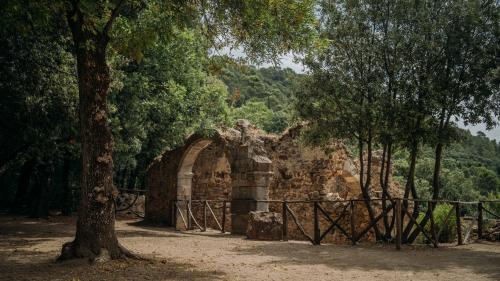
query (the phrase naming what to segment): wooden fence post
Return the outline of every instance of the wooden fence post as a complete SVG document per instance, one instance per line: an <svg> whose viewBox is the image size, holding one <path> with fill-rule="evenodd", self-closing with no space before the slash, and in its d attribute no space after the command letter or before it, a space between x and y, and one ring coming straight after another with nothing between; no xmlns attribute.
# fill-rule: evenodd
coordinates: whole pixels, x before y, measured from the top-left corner
<svg viewBox="0 0 500 281"><path fill-rule="evenodd" d="M191 219L190 211L191 207L191 200L185 200L186 206L187 221L188 229L186 230L191 230L192 226Z"/></svg>
<svg viewBox="0 0 500 281"><path fill-rule="evenodd" d="M225 233L226 216L226 200L224 200L223 203L223 209L222 224L222 228L221 232L224 233Z"/></svg>
<svg viewBox="0 0 500 281"><path fill-rule="evenodd" d="M320 234L320 230L318 214L318 202L316 201L315 200L313 206L315 207L313 208L314 212L314 245L320 245L320 239L321 241Z"/></svg>
<svg viewBox="0 0 500 281"><path fill-rule="evenodd" d="M203 226L204 230L202 231L206 231L207 229L207 205L208 203L206 199L204 202L204 206L203 210L204 214L204 218L203 222L204 224L204 228Z"/></svg>
<svg viewBox="0 0 500 281"><path fill-rule="evenodd" d="M172 200L173 204L172 205L172 218L171 223L172 221L172 225L176 231L177 229L178 231L177 227L177 204L176 200Z"/></svg>
<svg viewBox="0 0 500 281"><path fill-rule="evenodd" d="M287 231L288 227L287 216L287 203L285 199L282 204L282 219L283 223L282 230L282 240L284 241L288 241Z"/></svg>
<svg viewBox="0 0 500 281"><path fill-rule="evenodd" d="M395 215L396 231L396 249L399 250L401 249L402 237L402 208L401 199L397 198L399 199L395 199L396 201Z"/></svg>
<svg viewBox="0 0 500 281"><path fill-rule="evenodd" d="M456 221L456 225L457 239L458 245L463 245L462 231L461 226L460 213L460 203L458 202L456 203L455 203Z"/></svg>
<svg viewBox="0 0 500 281"><path fill-rule="evenodd" d="M434 241L431 241L436 249L438 247L437 234L436 236L435 225L434 214L435 204L433 201L429 201L428 203L428 207L430 211L431 232L431 239Z"/></svg>
<svg viewBox="0 0 500 281"><path fill-rule="evenodd" d="M353 199L352 201L351 199L349 203L350 207L350 223L351 235L351 239L352 245L356 245L356 240L355 221L355 213L354 215L355 207Z"/></svg>
<svg viewBox="0 0 500 281"><path fill-rule="evenodd" d="M478 204L478 227L477 231L478 235L478 239L482 239L483 233L483 203L480 201Z"/></svg>

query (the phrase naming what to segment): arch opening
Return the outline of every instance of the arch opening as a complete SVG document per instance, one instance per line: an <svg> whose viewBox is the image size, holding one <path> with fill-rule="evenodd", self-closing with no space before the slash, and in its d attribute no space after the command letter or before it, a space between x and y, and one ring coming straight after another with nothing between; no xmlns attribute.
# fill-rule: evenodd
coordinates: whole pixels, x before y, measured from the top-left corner
<svg viewBox="0 0 500 281"><path fill-rule="evenodd" d="M211 140L203 139L196 142L189 147L188 148L181 159L179 169L177 173L177 200L190 200L192 195L193 171L193 167L200 153L214 141Z"/></svg>
<svg viewBox="0 0 500 281"><path fill-rule="evenodd" d="M225 142L220 142L209 139L196 140L185 148L178 167L176 185L176 198L180 203L180 213L177 214L176 227L184 229L181 223L181 214L186 220L192 214L198 222L203 217L200 206L190 205L191 214L188 213L188 206L186 205L189 200L204 200L209 199L228 200L226 216L226 225L230 227L231 233L242 234L246 232L248 216L251 211L268 211L268 203L253 200L268 200L268 188L271 175L271 161L265 156L257 155L251 147L237 143L229 145ZM207 181L207 177L215 177L217 162L222 160L227 166L224 172L230 174L230 179L225 179L224 184L230 184L225 193L226 196L230 194L230 198L215 195L222 188L215 185L212 178L210 183L200 183L200 178ZM193 168L202 166L201 172L207 173L201 177L198 172L197 176L198 182L194 183L195 175ZM206 150L210 145L214 151ZM208 154L200 157L205 150Z"/></svg>

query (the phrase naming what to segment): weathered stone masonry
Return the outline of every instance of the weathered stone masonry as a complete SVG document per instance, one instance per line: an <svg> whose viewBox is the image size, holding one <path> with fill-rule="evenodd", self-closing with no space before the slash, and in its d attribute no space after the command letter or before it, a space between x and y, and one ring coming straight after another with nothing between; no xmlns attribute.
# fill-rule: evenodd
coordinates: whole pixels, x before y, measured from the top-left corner
<svg viewBox="0 0 500 281"><path fill-rule="evenodd" d="M248 212L257 210L268 211L268 203L257 203L252 200L268 200L268 194L267 190L272 173L271 160L267 157L262 141L249 131L248 122L241 120L234 129L220 130L212 137L208 139L200 136L194 135L187 140L184 146L167 152L156 158L148 170L147 185L149 190L146 202L146 220L164 223L172 226L172 203L175 199L179 200L200 199L196 196L206 196L201 199L221 199L213 197L223 194L231 195L230 213L232 233L242 234L246 231ZM211 159L212 163L219 161L224 164L223 156L227 159L228 164L224 169L219 171L220 175L230 173L231 191L228 191L229 177L225 176L221 179L225 184L218 185L214 192L205 191L211 185L207 183L198 189L204 178L200 175L203 171L193 172L193 168L201 152L211 145L218 148L213 153L213 149L206 150L206 154L212 152L212 156L217 155L216 159ZM182 228L181 221L177 220L177 227ZM193 193L193 181L197 184ZM205 159L210 155L205 155L199 159ZM214 172L206 171L210 176ZM181 206L181 210L186 209Z"/></svg>
<svg viewBox="0 0 500 281"><path fill-rule="evenodd" d="M280 136L267 135L244 121L240 121L235 128L218 131L214 137L207 139L192 135L183 147L164 153L153 162L148 171L147 183L149 191L146 201L146 219L172 225L172 199L213 200L253 199L294 200L313 199L329 200L362 198L359 183L358 165L349 154L345 146L339 142L333 142L325 148L313 148L304 146L300 139L300 127L293 128ZM235 233L244 233L247 227L248 213L254 210L281 212L281 204L254 203L241 201L234 201L227 204L228 217L225 228ZM312 207L307 204L295 204L290 206L297 215L307 231L312 234ZM356 228L360 229L368 224L368 218L363 203L358 203L355 210ZM324 207L335 217L343 208L342 203L323 203ZM297 227L289 220L289 239L303 239ZM345 238L338 233L327 236L327 242L345 242ZM198 221L202 221L203 207L193 204L193 212ZM220 221L222 217L222 203L212 203L211 205ZM374 172L372 182L375 183L373 197L381 193L378 185L378 174ZM207 225L216 229L215 221L209 217ZM322 230L328 226L328 221L321 219ZM348 230L348 219L340 222ZM391 183L391 193L395 193L395 187ZM373 234L369 233L364 239L370 239ZM183 229L179 219L177 227Z"/></svg>

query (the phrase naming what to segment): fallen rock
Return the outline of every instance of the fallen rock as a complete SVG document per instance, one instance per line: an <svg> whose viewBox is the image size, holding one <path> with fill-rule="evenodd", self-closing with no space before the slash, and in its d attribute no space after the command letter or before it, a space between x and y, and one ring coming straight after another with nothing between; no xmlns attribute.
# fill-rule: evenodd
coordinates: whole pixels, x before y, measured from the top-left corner
<svg viewBox="0 0 500 281"><path fill-rule="evenodd" d="M247 238L251 239L262 240L282 240L282 228L283 222L281 214L272 212L255 211L249 213L249 217L247 229Z"/></svg>
<svg viewBox="0 0 500 281"><path fill-rule="evenodd" d="M494 224L489 228L484 231L483 235L483 239L494 242L496 241L500 241L500 220L496 220Z"/></svg>

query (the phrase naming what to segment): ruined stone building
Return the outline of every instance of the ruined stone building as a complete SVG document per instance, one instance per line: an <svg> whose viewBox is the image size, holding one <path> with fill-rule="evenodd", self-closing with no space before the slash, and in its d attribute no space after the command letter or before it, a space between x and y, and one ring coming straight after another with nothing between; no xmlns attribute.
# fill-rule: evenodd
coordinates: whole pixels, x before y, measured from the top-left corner
<svg viewBox="0 0 500 281"><path fill-rule="evenodd" d="M156 158L149 168L146 182L148 190L146 198L146 219L151 222L160 223L172 226L177 221L177 228L184 228L179 219L175 219L179 212L173 212L173 200L181 200L179 204L185 204L183 200L221 200L210 203L215 215L221 220L223 205L222 200L226 200L226 229L236 234L246 233L249 211L268 211L281 213L282 205L278 202L261 202L257 200L323 200L356 199L361 198L358 169L356 162L349 154L347 149L341 142L332 142L329 146L322 148L305 147L300 138L301 126L290 129L281 136L268 135L241 119L234 128L220 130L213 136L209 138L193 135L187 139L184 146L166 152ZM298 203L289 205L307 231L312 232L311 203ZM360 201L354 212L357 227L361 228L368 223L365 206ZM203 211L202 204L192 203L192 212L198 221L202 221ZM343 203L322 203L326 209L333 214L339 213ZM289 239L303 239L296 226L289 221ZM346 238L338 233L333 233L325 240L333 242L344 242ZM215 221L209 216L207 223L209 227L215 228ZM374 185L375 198L381 187ZM327 220L321 219L322 226L328 225ZM378 179L374 178L372 182L377 183ZM347 220L340 224L349 224Z"/></svg>

